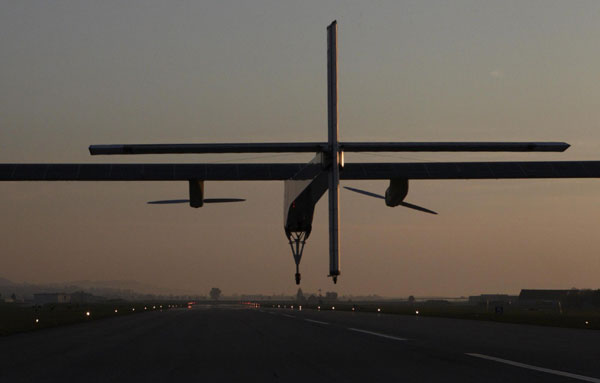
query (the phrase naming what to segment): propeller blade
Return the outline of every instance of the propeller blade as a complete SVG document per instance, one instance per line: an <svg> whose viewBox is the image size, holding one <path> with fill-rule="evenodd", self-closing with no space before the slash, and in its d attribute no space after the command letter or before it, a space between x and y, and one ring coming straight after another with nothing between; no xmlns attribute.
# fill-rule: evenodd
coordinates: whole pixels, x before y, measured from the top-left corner
<svg viewBox="0 0 600 383"><path fill-rule="evenodd" d="M174 204L185 203L189 203L189 199L178 199L176 200L162 200L152 201L146 202L149 204Z"/></svg>
<svg viewBox="0 0 600 383"><path fill-rule="evenodd" d="M210 199L204 199L203 202L206 203L221 203L236 202L240 202L245 201L245 199L233 198L214 198ZM173 204L188 203L191 201L188 199L178 199L176 200L162 200L152 201L146 202L149 204Z"/></svg>
<svg viewBox="0 0 600 383"><path fill-rule="evenodd" d="M377 194L363 190L350 187L344 186L345 189L358 193L373 197L381 199L385 199L386 198L382 195Z"/></svg>
<svg viewBox="0 0 600 383"><path fill-rule="evenodd" d="M405 202L401 202L400 205L405 207L420 211L425 212L431 214L437 215L438 213L436 212L417 205L412 204Z"/></svg>
<svg viewBox="0 0 600 383"><path fill-rule="evenodd" d="M209 199L204 199L203 202L206 203L220 203L237 202L241 202L246 201L245 199L233 198L213 198Z"/></svg>

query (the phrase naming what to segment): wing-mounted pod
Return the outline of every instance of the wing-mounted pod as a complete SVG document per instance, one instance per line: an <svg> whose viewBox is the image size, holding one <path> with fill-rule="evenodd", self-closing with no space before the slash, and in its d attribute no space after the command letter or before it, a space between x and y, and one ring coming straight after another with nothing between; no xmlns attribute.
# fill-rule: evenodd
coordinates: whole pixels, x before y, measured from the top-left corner
<svg viewBox="0 0 600 383"><path fill-rule="evenodd" d="M408 193L409 185L408 179L404 178L395 178L390 180L390 184L388 188L385 193L385 202L387 206L392 207L401 206L424 212L432 214L437 214L436 212L423 207L406 202L404 200Z"/></svg>
<svg viewBox="0 0 600 383"><path fill-rule="evenodd" d="M392 207L401 206L424 212L432 214L437 214L436 212L423 207L406 202L404 200L408 193L408 179L402 178L390 179L390 184L385 193L385 195L381 195L360 189L345 186L344 188L351 191L368 196L385 200L386 206Z"/></svg>
<svg viewBox="0 0 600 383"><path fill-rule="evenodd" d="M189 203L191 207L196 208L202 207L204 202L204 180L189 180L189 196L190 198Z"/></svg>
<svg viewBox="0 0 600 383"><path fill-rule="evenodd" d="M390 179L390 183L385 193L385 202L387 206L391 207L395 207L401 205L408 193L408 179L402 178L398 178L394 179Z"/></svg>

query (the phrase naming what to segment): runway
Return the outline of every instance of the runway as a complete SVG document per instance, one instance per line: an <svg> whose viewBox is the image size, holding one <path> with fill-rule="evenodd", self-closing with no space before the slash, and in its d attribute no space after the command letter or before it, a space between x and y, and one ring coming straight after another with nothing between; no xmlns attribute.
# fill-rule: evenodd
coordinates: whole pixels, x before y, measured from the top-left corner
<svg viewBox="0 0 600 383"><path fill-rule="evenodd" d="M574 382L579 381L600 382L600 331L569 329L451 319L364 313L260 308L254 309L238 306L221 306L153 312L113 318L0 338L0 382L115 382L138 381L154 382L175 381L228 382L244 381L303 382L390 382Z"/></svg>

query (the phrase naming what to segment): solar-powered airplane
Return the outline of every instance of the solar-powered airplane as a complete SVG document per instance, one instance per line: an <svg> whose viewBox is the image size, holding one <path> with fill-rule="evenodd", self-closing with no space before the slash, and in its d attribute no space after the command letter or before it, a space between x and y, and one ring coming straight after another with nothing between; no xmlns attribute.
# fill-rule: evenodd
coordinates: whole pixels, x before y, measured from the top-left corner
<svg viewBox="0 0 600 383"><path fill-rule="evenodd" d="M347 186L352 191L385 200L385 204L390 207L403 206L428 213L437 214L430 210L404 201L408 192L409 180L478 179L587 178L600 178L600 161L486 162L379 163L344 163L344 152L564 152L570 145L562 142L339 142L338 137L337 77L337 24L335 20L327 28L328 142L159 144L139 145L93 145L89 147L91 155L119 155L206 153L249 153L312 152L317 154L309 163L170 164L110 164L106 163L88 164L0 164L0 181L187 181L189 185L189 200L151 201L156 204L189 202L190 206L197 208L208 202L236 202L241 200L232 198L204 199L204 181L243 181L276 180L284 181L284 230L289 242L296 266L295 281L300 284L299 266L305 244L311 232L315 205L328 191L329 239L329 274L335 283L340 274L339 199L339 180L390 180L384 196Z"/></svg>

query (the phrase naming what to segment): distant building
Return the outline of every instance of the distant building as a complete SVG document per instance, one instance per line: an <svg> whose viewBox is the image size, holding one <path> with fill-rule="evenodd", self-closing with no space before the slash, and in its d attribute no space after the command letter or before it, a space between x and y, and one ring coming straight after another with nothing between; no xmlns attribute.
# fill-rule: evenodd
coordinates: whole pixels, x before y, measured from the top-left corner
<svg viewBox="0 0 600 383"><path fill-rule="evenodd" d="M246 301L266 300L268 300L272 297L261 294L243 294L240 296L241 300ZM205 299L206 299L206 297L202 297Z"/></svg>
<svg viewBox="0 0 600 383"><path fill-rule="evenodd" d="M600 307L600 290L594 290L586 289L584 290L570 289L564 298L561 298L561 303L564 307L568 308L581 309L596 309Z"/></svg>
<svg viewBox="0 0 600 383"><path fill-rule="evenodd" d="M517 296L513 296L506 294L483 294L475 296L469 296L468 302L471 304L493 304L504 303L511 304L516 302L520 298Z"/></svg>
<svg viewBox="0 0 600 383"><path fill-rule="evenodd" d="M38 293L34 295L34 300L35 304L40 305L48 304L53 303L71 303L71 295L64 293Z"/></svg>
<svg viewBox="0 0 600 383"><path fill-rule="evenodd" d="M105 297L98 296L88 293L82 291L78 291L71 294L71 303L98 303L103 302L107 300Z"/></svg>
<svg viewBox="0 0 600 383"><path fill-rule="evenodd" d="M528 289L524 289L520 291L519 300L519 304L524 305L536 305L546 303L557 303L564 299L572 290L544 290Z"/></svg>
<svg viewBox="0 0 600 383"><path fill-rule="evenodd" d="M424 303L424 304L429 305L448 305L451 303L447 300L441 299L432 299L430 300L426 300Z"/></svg>
<svg viewBox="0 0 600 383"><path fill-rule="evenodd" d="M336 292L326 292L325 296L325 300L329 301L333 301L337 300L338 296L338 293Z"/></svg>

